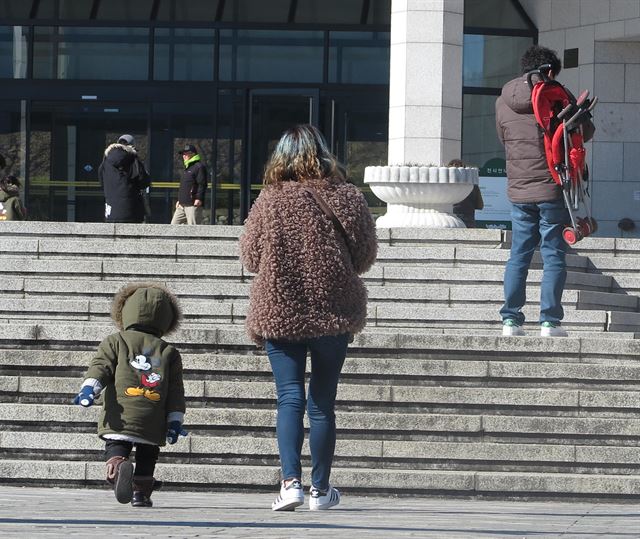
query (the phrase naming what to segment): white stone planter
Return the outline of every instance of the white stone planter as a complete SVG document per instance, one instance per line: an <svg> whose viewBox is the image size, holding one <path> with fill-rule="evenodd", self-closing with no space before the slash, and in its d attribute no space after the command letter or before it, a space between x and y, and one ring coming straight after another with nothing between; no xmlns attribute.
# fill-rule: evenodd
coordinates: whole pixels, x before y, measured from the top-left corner
<svg viewBox="0 0 640 539"><path fill-rule="evenodd" d="M452 214L453 205L461 201L471 193L474 184L478 184L478 168L408 166L366 166L364 182L370 186L374 194L387 204L387 213L376 220L377 228L408 227L445 228L465 228L463 221Z"/></svg>

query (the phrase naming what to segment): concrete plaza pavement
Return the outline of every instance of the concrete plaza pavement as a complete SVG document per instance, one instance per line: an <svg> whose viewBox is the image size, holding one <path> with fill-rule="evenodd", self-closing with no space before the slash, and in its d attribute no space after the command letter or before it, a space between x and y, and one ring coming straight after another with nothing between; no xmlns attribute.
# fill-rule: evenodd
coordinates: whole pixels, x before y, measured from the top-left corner
<svg viewBox="0 0 640 539"><path fill-rule="evenodd" d="M590 538L640 538L640 511L635 504L563 503L551 501L513 502L480 500L419 498L415 497L395 498L344 496L341 505L325 512L311 512L303 506L293 513L275 513L270 510L272 494L245 494L218 492L161 491L154 494L155 507L147 510L118 504L109 490L17 487L1 486L0 491L0 537L11 539L38 537L62 538L153 537L193 538L212 537L241 538L310 538L407 537L444 539L535 538L585 539Z"/></svg>

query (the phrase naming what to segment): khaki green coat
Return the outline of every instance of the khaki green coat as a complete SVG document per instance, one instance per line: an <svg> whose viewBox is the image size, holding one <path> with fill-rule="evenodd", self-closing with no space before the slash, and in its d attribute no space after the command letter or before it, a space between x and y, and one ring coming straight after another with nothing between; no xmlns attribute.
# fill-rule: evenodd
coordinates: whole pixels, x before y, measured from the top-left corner
<svg viewBox="0 0 640 539"><path fill-rule="evenodd" d="M179 310L174 297L163 288L134 285L121 292L116 298L111 314L123 330L108 337L100 344L85 377L98 380L103 387L103 410L97 426L100 438L107 434L121 434L140 438L160 446L164 445L167 426L167 415L172 412L185 412L185 404L181 355L174 347L162 340L161 336L176 327L179 316Z"/></svg>

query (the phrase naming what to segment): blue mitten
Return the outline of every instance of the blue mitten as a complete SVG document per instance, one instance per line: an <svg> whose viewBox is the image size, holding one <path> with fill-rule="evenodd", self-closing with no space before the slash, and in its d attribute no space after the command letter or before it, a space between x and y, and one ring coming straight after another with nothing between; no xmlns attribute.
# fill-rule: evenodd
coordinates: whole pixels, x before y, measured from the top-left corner
<svg viewBox="0 0 640 539"><path fill-rule="evenodd" d="M88 386L83 386L77 396L73 399L73 404L80 405L84 407L89 407L93 405L95 398L94 391L93 387L86 385Z"/></svg>
<svg viewBox="0 0 640 539"><path fill-rule="evenodd" d="M183 429L181 422L177 421L172 421L168 423L168 426L166 435L166 439L169 444L175 444L180 436L187 436L188 432Z"/></svg>

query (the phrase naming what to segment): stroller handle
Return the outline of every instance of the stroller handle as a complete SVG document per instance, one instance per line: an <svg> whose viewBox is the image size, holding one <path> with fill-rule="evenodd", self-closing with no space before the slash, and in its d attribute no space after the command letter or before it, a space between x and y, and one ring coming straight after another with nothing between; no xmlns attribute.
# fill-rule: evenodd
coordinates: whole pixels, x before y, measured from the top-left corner
<svg viewBox="0 0 640 539"><path fill-rule="evenodd" d="M544 83L550 82L551 80L548 74L552 69L551 64L544 64L533 70L527 73L527 83L531 90L533 90L534 84L532 80L533 75L537 75L541 78Z"/></svg>
<svg viewBox="0 0 640 539"><path fill-rule="evenodd" d="M557 118L558 120L562 120L562 119L566 114L570 112L573 107L573 104L570 103L557 114Z"/></svg>

